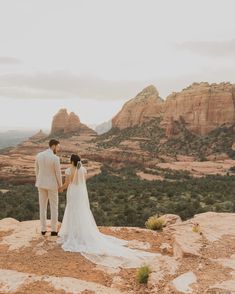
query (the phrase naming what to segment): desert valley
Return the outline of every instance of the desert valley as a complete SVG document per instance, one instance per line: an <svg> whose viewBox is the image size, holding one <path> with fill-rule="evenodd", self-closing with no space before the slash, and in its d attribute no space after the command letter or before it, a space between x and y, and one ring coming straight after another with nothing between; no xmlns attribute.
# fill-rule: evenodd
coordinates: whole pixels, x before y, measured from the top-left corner
<svg viewBox="0 0 235 294"><path fill-rule="evenodd" d="M2 0L0 4L0 280L0 294L235 294L235 36L235 0L177 0L128 0L122 1L98 0L39 0Z"/></svg>
<svg viewBox="0 0 235 294"><path fill-rule="evenodd" d="M53 117L50 134L45 134L42 130L16 146L0 150L0 188L10 190L13 194L15 188L33 186L35 181L34 166L35 155L48 147L49 138L56 138L60 140L62 148L60 156L63 171L68 166L70 155L75 152L81 156L87 168L92 201L97 214L103 225L107 223L126 225L125 219L118 219L123 211L130 211L128 214L131 219L138 211L138 221L133 219L130 224L143 226L146 219L153 213L179 213L184 220L196 213L208 211L234 211L235 142L235 85L228 83L212 84L204 83L195 83L178 93L173 93L164 99L160 97L156 88L152 85L145 88L133 98L127 101L113 119L111 128L98 135L94 130L83 124L74 112L69 113L66 109L61 109ZM109 207L100 207L97 201L100 197L106 200L104 205ZM114 219L110 221L108 215L109 209L117 209L112 214ZM1 212L5 216L11 216L10 209ZM18 218L24 220L28 218L17 213ZM147 209L140 209L143 200ZM120 199L129 201L121 206ZM7 202L7 195L3 194Z"/></svg>
<svg viewBox="0 0 235 294"><path fill-rule="evenodd" d="M82 123L77 115L73 112L69 113L66 109L60 109L53 119L50 134L44 134L42 130L25 141L12 148L1 149L1 168L0 175L1 179L28 181L32 180L33 174L33 161L36 153L46 148L49 139L54 137L59 139L63 148L61 155L62 163L66 165L68 156L74 152L79 154L89 162L89 167L92 173L98 171L101 164L118 169L132 165L138 168L139 176L148 179L155 179L154 175L160 174L162 170L171 170L184 171L195 177L201 177L207 175L224 175L233 173L232 167L235 166L235 137L234 133L235 123L235 85L228 83L215 84L201 83L195 83L178 93L173 93L163 100L154 86L148 86L134 98L128 101L113 119L111 128L99 135L93 130Z"/></svg>
<svg viewBox="0 0 235 294"><path fill-rule="evenodd" d="M99 130L99 134L81 122L77 114L61 108L53 117L50 134L45 134L42 130L14 147L8 147L0 150L0 258L0 285L1 293L136 293L234 293L235 285L234 273L235 233L235 85L229 83L211 84L205 82L193 84L179 92L162 99L155 87L151 85L142 90L137 96L127 101L112 120L112 125L107 128L106 124ZM109 261L104 258L98 263L73 253L67 255L58 248L53 237L42 238L39 233L37 192L35 187L34 162L36 153L47 148L50 137L60 139L62 149L59 155L63 171L68 166L70 155L74 153L80 154L88 171L88 187L92 210L101 231L129 240L129 247L156 253L156 258L150 266L151 271L147 284L139 284L135 279L138 264L120 264L110 266ZM163 228L155 231L144 228L146 220L156 214L164 219ZM61 222L66 202L64 193L60 195L59 216ZM52 266L54 260L59 260L60 265ZM34 267L29 262L30 258L34 259Z"/></svg>

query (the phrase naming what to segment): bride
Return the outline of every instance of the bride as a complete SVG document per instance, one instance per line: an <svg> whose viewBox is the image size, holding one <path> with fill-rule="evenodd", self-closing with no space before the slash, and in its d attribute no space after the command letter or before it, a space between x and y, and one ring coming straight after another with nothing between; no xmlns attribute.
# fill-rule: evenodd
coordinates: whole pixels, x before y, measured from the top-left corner
<svg viewBox="0 0 235 294"><path fill-rule="evenodd" d="M61 227L59 234L58 243L62 245L63 250L73 252L79 252L87 258L96 263L101 263L107 265L111 262L112 266L115 266L115 257L116 259L116 265L120 266L120 264L129 264L130 266L143 263L148 258L152 259L156 255L148 252L127 248L128 241L120 239L101 233L98 228L92 213L90 207L86 183L86 178L87 172L78 155L72 154L70 161L71 161L71 165L65 172L66 178L61 190L67 189L67 203Z"/></svg>

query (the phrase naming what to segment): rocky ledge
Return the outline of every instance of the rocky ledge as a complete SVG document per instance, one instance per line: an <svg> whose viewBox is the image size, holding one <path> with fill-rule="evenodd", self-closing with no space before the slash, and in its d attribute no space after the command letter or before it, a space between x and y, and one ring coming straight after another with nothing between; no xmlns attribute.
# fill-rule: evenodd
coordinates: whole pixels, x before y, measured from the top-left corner
<svg viewBox="0 0 235 294"><path fill-rule="evenodd" d="M127 227L99 227L102 232L128 240L128 247L155 253L157 257L150 263L151 273L147 285L140 285L136 280L136 271L139 264L126 264L121 266L104 256L99 262L93 262L77 253L66 253L56 244L56 237L40 236L39 221L28 221L22 222L9 218L0 220L0 293L81 293L85 294L96 293L222 293L235 293L235 213L220 213L208 212L196 215L192 219L182 222L178 216L172 215L165 215L166 225L162 231L158 232L144 229Z"/></svg>

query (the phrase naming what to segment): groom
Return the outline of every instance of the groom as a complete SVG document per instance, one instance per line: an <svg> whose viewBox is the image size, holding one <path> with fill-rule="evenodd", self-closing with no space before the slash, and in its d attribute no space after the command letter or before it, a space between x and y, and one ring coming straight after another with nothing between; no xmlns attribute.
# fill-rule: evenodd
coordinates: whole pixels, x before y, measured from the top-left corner
<svg viewBox="0 0 235 294"><path fill-rule="evenodd" d="M41 227L41 234L44 235L46 234L46 229L47 211L48 199L50 204L51 218L51 236L57 236L58 206L58 190L62 185L62 180L59 157L56 155L60 148L60 142L52 138L49 142L49 149L46 150L37 154L36 159L35 165L36 171L36 182L35 186L38 188L39 196L40 217Z"/></svg>

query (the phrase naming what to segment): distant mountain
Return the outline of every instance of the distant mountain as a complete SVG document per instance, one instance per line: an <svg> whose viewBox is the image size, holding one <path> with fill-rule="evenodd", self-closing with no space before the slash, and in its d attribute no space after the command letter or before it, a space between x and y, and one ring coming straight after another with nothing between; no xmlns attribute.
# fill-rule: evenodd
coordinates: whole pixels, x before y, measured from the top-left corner
<svg viewBox="0 0 235 294"><path fill-rule="evenodd" d="M108 121L96 126L95 129L95 130L98 134L99 135L103 134L109 131L112 127L112 121L110 120Z"/></svg>
<svg viewBox="0 0 235 294"><path fill-rule="evenodd" d="M5 132L0 132L0 149L12 146L16 146L16 145L32 136L34 133L35 135L35 131L26 131L14 130L10 130Z"/></svg>
<svg viewBox="0 0 235 294"><path fill-rule="evenodd" d="M112 120L112 126L115 128L122 129L134 126L139 125L153 118L161 118L161 124L166 131L168 136L174 135L175 133L174 126L176 122L183 122L186 128L191 132L198 135L205 135L218 128L225 125L230 126L235 124L235 85L230 83L223 82L218 84L215 83L211 84L204 82L200 83L194 83L180 92L174 92L164 99L163 101L159 96L157 89L152 85L146 88L134 98L125 103L122 109Z"/></svg>
<svg viewBox="0 0 235 294"><path fill-rule="evenodd" d="M137 96L131 99L124 104L122 108L118 113L112 120L112 126L115 128L123 129L137 125L142 123L154 117L159 117L164 103L163 99L161 99L157 90L152 84L142 90Z"/></svg>
<svg viewBox="0 0 235 294"><path fill-rule="evenodd" d="M164 155L176 160L177 155L192 156L197 160L203 161L214 156L218 158L226 156L235 159L235 85L229 83L211 84L203 82L201 83L194 83L180 92L171 94L164 100L161 99L156 88L151 85L144 89L135 97L126 102L119 113L112 120L112 129L106 133L97 138L97 142L100 147L107 149L121 150L123 158L125 153L129 154L129 158L138 152L146 157L144 161L152 159L157 158L161 162Z"/></svg>
<svg viewBox="0 0 235 294"><path fill-rule="evenodd" d="M64 109L61 109L54 115L51 128L51 132L50 135L53 136L60 136L74 134L84 135L85 134L92 135L96 135L96 132L83 123L81 123L80 119L74 112L68 113L67 109L63 108Z"/></svg>
<svg viewBox="0 0 235 294"><path fill-rule="evenodd" d="M14 173L15 177L32 175L33 163L31 156L48 147L48 140L51 136L59 138L62 147L61 160L66 164L71 153L78 153L82 158L86 159L96 166L98 164L106 164L115 168L129 168L136 165L140 168L155 168L158 163L169 163L179 161L198 162L223 160L229 160L229 166L220 170L213 162L213 173L230 172L229 168L234 165L235 155L235 85L228 83L213 84L203 83L195 83L180 92L169 95L166 100L162 99L154 86L147 87L134 98L124 104L123 108L112 120L112 127L109 131L111 123L107 122L96 128L99 135L89 127L83 124L75 113L68 113L66 109L62 109L54 116L50 136L48 137L43 132L39 132L33 136L29 134L20 138L21 142L25 137L32 137L10 150L2 150L0 154L0 160L5 169L0 170L5 177L8 173L11 178L12 173L9 167L15 167L16 162L12 154L23 156L28 155L25 161L19 160L18 173ZM15 134L11 133L11 138L19 138ZM27 161L28 175L25 167ZM8 143L3 146L13 145Z"/></svg>

